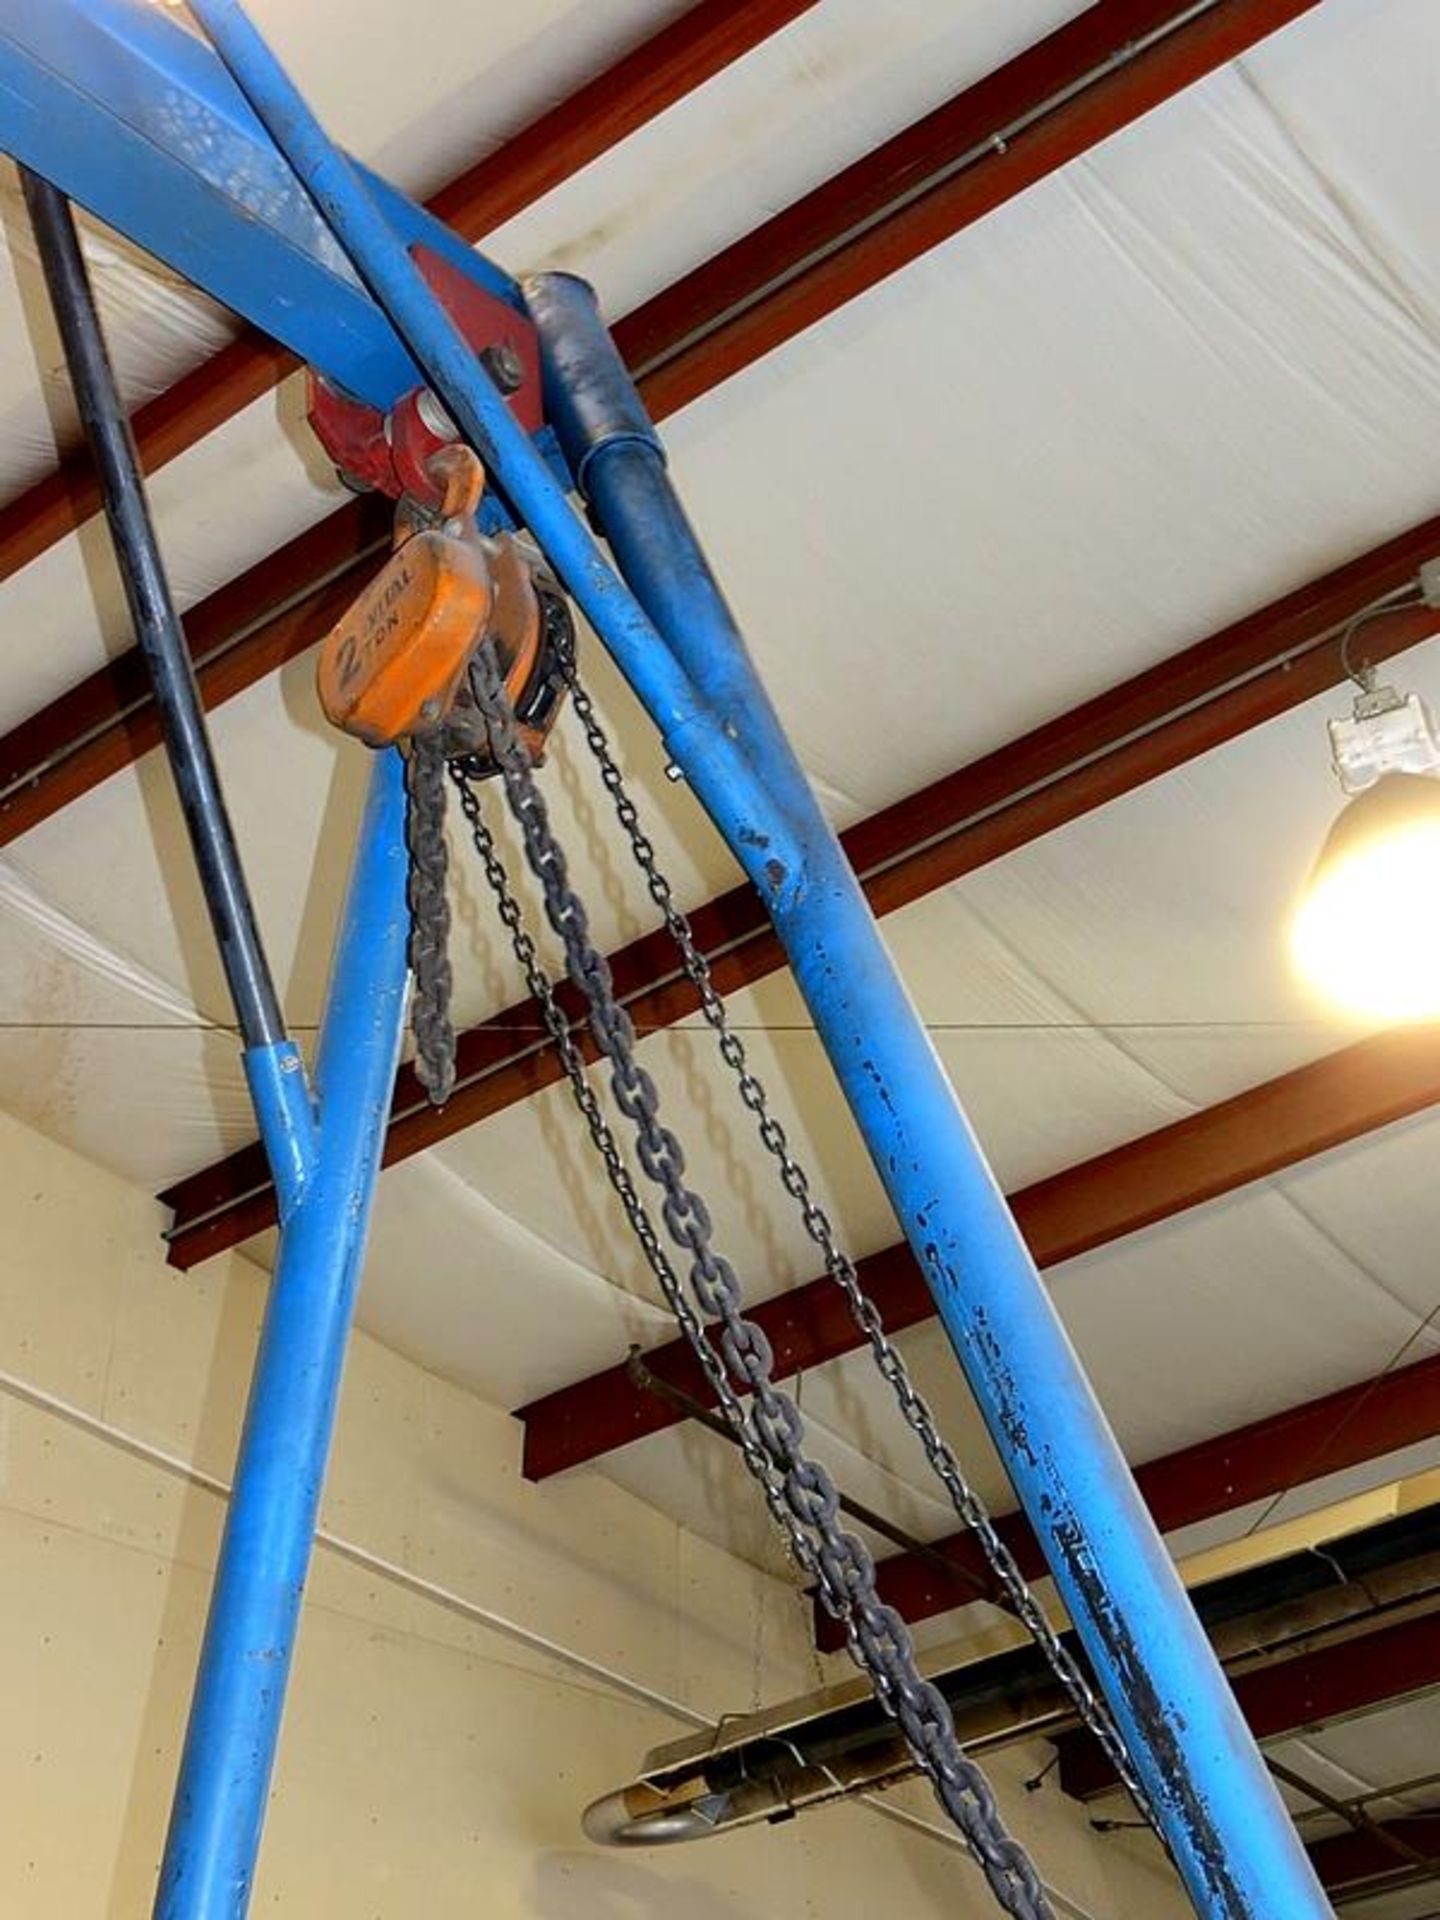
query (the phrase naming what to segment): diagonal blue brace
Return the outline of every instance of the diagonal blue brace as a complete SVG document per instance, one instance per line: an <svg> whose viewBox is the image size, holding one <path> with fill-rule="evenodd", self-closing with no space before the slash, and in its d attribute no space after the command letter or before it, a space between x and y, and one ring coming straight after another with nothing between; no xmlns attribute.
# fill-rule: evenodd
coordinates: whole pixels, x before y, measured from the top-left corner
<svg viewBox="0 0 1440 1920"><path fill-rule="evenodd" d="M665 470L664 450L584 282L552 273L526 288L541 336L551 420L622 572L697 692L746 751L749 777L738 789L678 734L667 742L763 898L857 1123L934 1298L938 1313L1045 1554L1198 1913L1219 1920L1319 1920L1330 1911L1307 1857L1003 1197L889 955L854 874L818 806ZM774 839L745 829L759 793L788 828Z"/></svg>

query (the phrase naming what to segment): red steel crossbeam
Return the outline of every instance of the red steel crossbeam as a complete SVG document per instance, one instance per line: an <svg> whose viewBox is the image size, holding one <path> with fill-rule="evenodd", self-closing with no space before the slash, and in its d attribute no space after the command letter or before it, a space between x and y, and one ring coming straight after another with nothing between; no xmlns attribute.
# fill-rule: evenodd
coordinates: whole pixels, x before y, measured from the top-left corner
<svg viewBox="0 0 1440 1920"><path fill-rule="evenodd" d="M816 4L816 0L702 0L433 195L427 208L469 242L479 241ZM143 467L152 474L273 387L299 363L259 331L246 327L235 339L137 412L133 426ZM81 451L0 510L0 580L7 577L99 510L99 494L88 455Z"/></svg>
<svg viewBox="0 0 1440 1920"><path fill-rule="evenodd" d="M1330 1893L1348 1891L1354 1898L1362 1888L1379 1893L1403 1886L1418 1886L1440 1878L1440 1812L1404 1816L1311 1842L1307 1850L1323 1886ZM1406 1860L1386 1838L1423 1857L1424 1865Z"/></svg>
<svg viewBox="0 0 1440 1920"><path fill-rule="evenodd" d="M1440 1028L1385 1032L1080 1163L1009 1197L1014 1216L1039 1267L1051 1267L1163 1220L1440 1101ZM673 1424L683 1416L636 1384L622 1363L552 1393L518 1410L525 1425L525 1473L540 1480ZM863 1341L834 1283L824 1275L755 1306L750 1313L773 1345L777 1377L808 1370L858 1348ZM934 1317L934 1303L912 1254L903 1242L859 1262L860 1276L892 1334ZM645 1355L645 1365L656 1377L711 1405L709 1390L684 1341L678 1338Z"/></svg>
<svg viewBox="0 0 1440 1920"><path fill-rule="evenodd" d="M1266 1416L1136 1467L1135 1480L1160 1533L1166 1534L1440 1436L1440 1354ZM880 1596L913 1622L965 1604L974 1597L973 1578L985 1578L985 1563L971 1536L960 1531L933 1542L932 1550L955 1562L955 1580L927 1556L902 1551L878 1563ZM997 1522L1027 1579L1047 1572L1044 1556L1026 1520L1016 1512ZM817 1610L817 1632L823 1646L831 1644L824 1630L829 1618Z"/></svg>
<svg viewBox="0 0 1440 1920"><path fill-rule="evenodd" d="M1307 10L1316 0L1226 0L1194 18L1174 0L1097 0L1097 4L794 204L619 322L616 331L655 418L663 417L976 220ZM602 150L800 10L800 5L710 5L694 10L438 198L431 208L471 238L562 177L561 154L572 168ZM0 845L123 764L152 736L133 725L144 699L131 672L105 669L0 743ZM238 343L136 416L147 467L172 456L276 378L275 350L256 340ZM0 512L0 576L39 551L95 505L87 470L71 467ZM222 682L229 693L251 684L276 664L277 648L251 644L236 651ZM274 575L276 597L291 606L307 585L303 555L292 541ZM315 537L327 551L356 549L356 509L346 507ZM291 613L291 635L323 631L323 623L300 608ZM222 651L234 633L211 640Z"/></svg>
<svg viewBox="0 0 1440 1920"><path fill-rule="evenodd" d="M1439 516L860 823L842 837L877 914L896 910L1344 680L1338 630L1357 608L1409 580L1440 545ZM399 1077L385 1152L390 1165L555 1082L560 1072L533 1002L506 1009L461 1037L456 1092L444 1110L433 1110L407 1070ZM257 1145L183 1180L160 1197L176 1214L169 1258L186 1267L268 1226L275 1217L264 1157ZM713 957L717 988L728 994L783 965L781 949L752 890L743 885L706 904L693 917L698 941ZM696 1011L694 992L678 973L674 950L663 932L645 936L610 956L618 990L641 1031L670 1024ZM1394 614L1367 629L1366 657L1375 662L1440 630L1440 613L1424 607Z"/></svg>
<svg viewBox="0 0 1440 1920"><path fill-rule="evenodd" d="M1253 1734L1261 1742L1324 1725L1440 1686L1440 1614L1432 1613L1376 1626L1315 1651L1231 1674L1231 1685ZM1061 1735L1056 1741L1061 1789L1074 1798L1090 1801L1119 1784L1109 1762L1093 1736L1082 1730ZM1387 1871L1399 1865L1394 1855L1387 1855Z"/></svg>

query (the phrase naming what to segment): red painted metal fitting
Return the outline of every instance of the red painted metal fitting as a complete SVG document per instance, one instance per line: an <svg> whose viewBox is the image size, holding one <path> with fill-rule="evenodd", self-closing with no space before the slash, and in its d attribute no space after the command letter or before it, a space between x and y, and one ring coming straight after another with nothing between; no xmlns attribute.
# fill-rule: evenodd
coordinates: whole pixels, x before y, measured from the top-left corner
<svg viewBox="0 0 1440 1920"><path fill-rule="evenodd" d="M427 507L440 507L442 491L429 471L429 464L440 449L458 438L457 430L429 389L416 389L402 397L386 418L384 427L391 466L402 492Z"/></svg>
<svg viewBox="0 0 1440 1920"><path fill-rule="evenodd" d="M396 499L407 495L427 507L439 507L441 495L427 469L435 453L459 436L438 401L428 389L418 387L402 397L387 415L338 391L309 368L307 414L310 425L345 482L358 490L376 489ZM429 248L417 245L411 249L416 265L504 394L519 422L532 434L543 424L538 340L529 319Z"/></svg>

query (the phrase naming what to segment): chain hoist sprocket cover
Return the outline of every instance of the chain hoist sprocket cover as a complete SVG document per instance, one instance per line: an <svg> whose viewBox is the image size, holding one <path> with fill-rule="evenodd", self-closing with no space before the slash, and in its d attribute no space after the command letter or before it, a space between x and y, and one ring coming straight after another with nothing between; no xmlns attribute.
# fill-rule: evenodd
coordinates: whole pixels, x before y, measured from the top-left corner
<svg viewBox="0 0 1440 1920"><path fill-rule="evenodd" d="M325 638L319 659L318 686L322 707L333 724L378 748L436 729L455 700L477 633L487 629L495 599L492 568L479 543L454 538L437 530L425 530L407 538Z"/></svg>
<svg viewBox="0 0 1440 1920"><path fill-rule="evenodd" d="M439 517L412 500L402 501L397 520L397 545L385 565L323 640L316 677L321 704L330 722L377 748L417 739L433 740L445 758L464 758L473 776L491 772L485 725L470 686L469 668L482 641L491 641L531 757L538 761L560 707L573 654L573 624L565 598L537 555L508 534L480 535L473 520L485 479L477 459L464 447L448 447L431 464L444 488Z"/></svg>

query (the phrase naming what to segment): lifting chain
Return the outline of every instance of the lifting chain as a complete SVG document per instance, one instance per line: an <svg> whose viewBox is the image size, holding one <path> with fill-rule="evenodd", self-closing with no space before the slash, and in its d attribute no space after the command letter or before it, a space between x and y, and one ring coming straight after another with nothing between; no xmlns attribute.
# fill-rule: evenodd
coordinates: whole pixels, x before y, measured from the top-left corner
<svg viewBox="0 0 1440 1920"><path fill-rule="evenodd" d="M919 1672L905 1622L877 1596L873 1560L863 1543L840 1526L836 1492L825 1469L805 1455L800 1411L773 1379L773 1355L763 1330L743 1315L740 1282L729 1262L713 1246L709 1212L686 1180L683 1150L660 1116L656 1085L636 1059L634 1026L616 998L609 967L593 940L517 726L500 667L488 642L479 648L470 667L471 686L532 871L542 887L547 918L564 945L567 969L586 999L591 1035L609 1064L612 1093L634 1130L639 1166L661 1195L660 1217L673 1244L687 1257L692 1309L586 1081L580 1049L544 975L481 813L466 761L451 762L451 772L485 869L588 1126L640 1243L803 1571L816 1582L825 1608L842 1623L852 1658L870 1675L879 1702L900 1726L915 1759L970 1847L1001 1907L1019 1920L1053 1920L1053 1911L1027 1852L1006 1831L987 1778L960 1746L945 1698ZM718 1356L701 1320L718 1322ZM749 1408L740 1400L736 1382L751 1391Z"/></svg>
<svg viewBox="0 0 1440 1920"><path fill-rule="evenodd" d="M574 637L569 608L537 553L507 533L482 536L475 521L485 488L485 470L472 450L446 443L418 470L405 466L418 491L402 495L396 510L392 550L385 564L324 638L316 667L320 705L332 723L378 749L398 745L405 754L407 891L416 1077L434 1105L444 1105L455 1083L455 1039L450 1012L449 912L446 892L445 765L455 755L469 756L477 774L496 771L485 759L485 732L470 691L468 663L481 638L497 648L525 750L538 758L563 699ZM354 406L321 389L318 400L337 432L348 422L373 436L366 444L376 459L394 452L375 421L354 419Z"/></svg>
<svg viewBox="0 0 1440 1920"><path fill-rule="evenodd" d="M592 701L572 665L569 682L571 703L652 901L660 911L723 1059L736 1081L740 1099L753 1117L760 1142L775 1164L781 1185L795 1202L806 1232L822 1257L827 1274L839 1288L907 1427L918 1439L929 1466L945 1490L964 1528L975 1537L1006 1604L1030 1633L1083 1722L1095 1736L1141 1813L1155 1825L1147 1798L1108 1709L1048 1619L978 1492L971 1486L899 1352L886 1333L881 1312L864 1289L853 1261L839 1243L832 1222L814 1197L808 1172L792 1153L786 1131L771 1110L767 1091L750 1066L742 1038L733 1028L709 967L642 825Z"/></svg>

